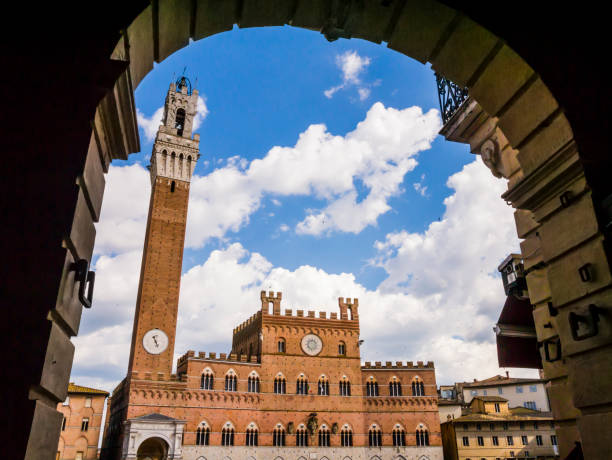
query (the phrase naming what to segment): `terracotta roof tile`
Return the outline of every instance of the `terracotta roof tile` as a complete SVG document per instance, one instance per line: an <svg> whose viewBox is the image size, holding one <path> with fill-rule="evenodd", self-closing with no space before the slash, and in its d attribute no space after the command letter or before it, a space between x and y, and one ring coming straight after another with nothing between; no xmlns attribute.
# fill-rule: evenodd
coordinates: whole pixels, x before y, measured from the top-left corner
<svg viewBox="0 0 612 460"><path fill-rule="evenodd" d="M93 394L98 394L108 396L109 394L108 392L103 390L91 388L74 384L73 382L70 382L68 388L68 393Z"/></svg>

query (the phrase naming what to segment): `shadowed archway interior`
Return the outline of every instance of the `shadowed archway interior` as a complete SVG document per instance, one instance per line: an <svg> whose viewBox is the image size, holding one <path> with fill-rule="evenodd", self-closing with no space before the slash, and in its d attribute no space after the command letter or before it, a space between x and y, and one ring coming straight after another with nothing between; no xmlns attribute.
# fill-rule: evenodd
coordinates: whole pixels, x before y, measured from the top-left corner
<svg viewBox="0 0 612 460"><path fill-rule="evenodd" d="M31 98L50 95L37 117L63 120L72 130L43 129L46 139L27 139L19 129L14 134L18 151L36 153L39 161L31 166L26 160L35 156L23 154L10 166L24 174L15 188L28 191L19 203L39 219L39 235L25 241L18 228L8 231L8 241L16 241L14 253L25 247L17 259L38 260L38 264L26 263L5 297L10 302L31 305L34 311L10 309L7 321L22 325L35 339L22 346L19 358L10 355L6 367L15 369L15 397L9 410L18 415L12 427L16 448L28 458L53 458L58 438L44 433L58 433L61 420L53 406L65 397L74 348L68 338L77 334L81 310L73 261L90 261L104 188L104 174L111 160L139 150L133 90L154 65L189 42L232 28L288 24L322 32L328 39L361 38L383 44L421 62L431 62L434 70L468 89L483 114L481 120L495 127L471 148L478 151L491 134L504 136L491 165L510 182L504 198L517 209L516 220L524 257L532 256L531 276L527 278L539 340L558 339L563 346L563 361L544 362L544 373L551 381L552 408L558 421L561 455L568 453L575 441L581 442L587 458L605 458L612 442L602 431L612 420L609 408L612 330L608 313L611 300L606 198L611 190L602 173L610 163L600 155L606 122L592 113L582 116L582 101L565 88L558 64L530 49L504 19L471 9L471 16L492 27L514 39L537 72L505 42L465 14L435 1L205 1L178 2L158 0L149 5L106 4L95 26L85 21L76 27L55 27L83 37L67 56L55 50L37 67L70 70L83 77L69 82L51 77L44 88L32 84ZM576 270L587 262L597 267L595 284L583 285L574 280ZM37 48L25 43L18 59L14 50L7 52L26 69ZM583 93L596 114L602 114L600 99L586 89ZM21 213L7 206L8 221L22 222ZM23 289L31 279L41 279L36 293ZM65 152L64 157L38 154L49 151L49 145ZM580 78L573 68L565 78L576 83ZM580 252L587 242L595 245L590 254ZM12 336L4 349L13 349L17 339ZM593 323L599 326L586 334L579 332ZM80 104L66 104L66 93ZM570 47L570 58L577 58L579 52ZM584 310L584 305L595 305L601 310ZM603 88L602 80L595 79L592 86ZM17 95L9 93L5 100L12 103Z"/></svg>

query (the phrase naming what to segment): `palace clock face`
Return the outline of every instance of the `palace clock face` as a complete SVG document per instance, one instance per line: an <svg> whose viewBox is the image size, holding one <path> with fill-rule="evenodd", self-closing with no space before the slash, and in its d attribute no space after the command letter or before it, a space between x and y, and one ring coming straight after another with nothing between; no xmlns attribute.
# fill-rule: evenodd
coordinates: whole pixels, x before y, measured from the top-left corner
<svg viewBox="0 0 612 460"><path fill-rule="evenodd" d="M143 345L146 351L151 354L159 354L166 350L169 341L167 336L164 332L159 329L152 329L145 334L143 338Z"/></svg>
<svg viewBox="0 0 612 460"><path fill-rule="evenodd" d="M304 352L309 355L313 356L319 354L322 349L322 343L321 339L317 336L313 334L308 334L302 338L301 342L301 346Z"/></svg>

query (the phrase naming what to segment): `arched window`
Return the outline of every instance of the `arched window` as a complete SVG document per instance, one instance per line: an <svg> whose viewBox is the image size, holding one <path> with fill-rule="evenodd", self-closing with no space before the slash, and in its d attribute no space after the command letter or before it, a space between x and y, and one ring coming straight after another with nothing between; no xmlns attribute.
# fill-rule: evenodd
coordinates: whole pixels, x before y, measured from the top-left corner
<svg viewBox="0 0 612 460"><path fill-rule="evenodd" d="M423 396L425 395L424 384L422 380L421 380L417 377L415 377L412 382L412 395L415 396Z"/></svg>
<svg viewBox="0 0 612 460"><path fill-rule="evenodd" d="M171 193L174 193L176 187L176 183L177 182L173 181L172 180L170 189Z"/></svg>
<svg viewBox="0 0 612 460"><path fill-rule="evenodd" d="M402 447L406 445L405 435L405 431L403 427L402 427L398 424L397 423L394 427L393 432L393 446L396 447Z"/></svg>
<svg viewBox="0 0 612 460"><path fill-rule="evenodd" d="M379 391L378 384L371 375L370 378L366 383L366 395L370 397L379 396Z"/></svg>
<svg viewBox="0 0 612 460"><path fill-rule="evenodd" d="M369 446L372 447L381 447L382 445L382 432L378 426L376 425L372 425L369 430Z"/></svg>
<svg viewBox="0 0 612 460"><path fill-rule="evenodd" d="M329 383L328 379L324 376L319 377L318 386L318 395L322 395L329 396Z"/></svg>
<svg viewBox="0 0 612 460"><path fill-rule="evenodd" d="M389 395L392 396L402 396L402 392L401 383L397 378L398 377L393 377L393 378L389 383Z"/></svg>
<svg viewBox="0 0 612 460"><path fill-rule="evenodd" d="M245 445L248 446L258 446L258 430L255 424L251 423L247 428L246 430L246 434Z"/></svg>
<svg viewBox="0 0 612 460"><path fill-rule="evenodd" d="M346 346L345 342L341 341L340 340L338 347L338 353L341 357L342 356L346 355Z"/></svg>
<svg viewBox="0 0 612 460"><path fill-rule="evenodd" d="M280 338L277 343L277 349L278 353L285 353L286 351L286 342L284 338Z"/></svg>
<svg viewBox="0 0 612 460"><path fill-rule="evenodd" d="M306 377L302 374L298 377L296 384L296 394L305 395L307 395L309 390L308 381Z"/></svg>
<svg viewBox="0 0 612 460"><path fill-rule="evenodd" d="M196 445L209 445L210 437L210 428L206 422L201 422L197 429L196 434Z"/></svg>
<svg viewBox="0 0 612 460"><path fill-rule="evenodd" d="M296 432L296 446L304 447L308 446L308 432L303 424L298 427L298 428Z"/></svg>
<svg viewBox="0 0 612 460"><path fill-rule="evenodd" d="M318 436L319 446L324 447L329 447L330 445L330 432L329 427L328 429L326 425L322 425L319 431Z"/></svg>
<svg viewBox="0 0 612 460"><path fill-rule="evenodd" d="M179 108L176 113L175 123L175 127L177 130L177 135L182 137L184 128L185 120L185 110L181 108Z"/></svg>
<svg viewBox="0 0 612 460"><path fill-rule="evenodd" d="M248 380L248 392L253 392L258 393L260 390L260 383L259 376L254 372L253 372L249 375Z"/></svg>
<svg viewBox="0 0 612 460"><path fill-rule="evenodd" d="M221 445L224 446L233 446L234 444L234 437L235 431L232 425L228 423L223 427L222 432Z"/></svg>
<svg viewBox="0 0 612 460"><path fill-rule="evenodd" d="M209 390L213 390L214 384L214 376L212 372L212 370L208 369L207 368L201 376L201 389Z"/></svg>
<svg viewBox="0 0 612 460"><path fill-rule="evenodd" d="M353 435L352 431L349 427L345 425L342 429L341 434L341 446L344 447L352 447L353 445Z"/></svg>
<svg viewBox="0 0 612 460"><path fill-rule="evenodd" d="M425 428L422 424L417 428L416 433L416 440L417 446L429 446L429 436L427 428Z"/></svg>
<svg viewBox="0 0 612 460"><path fill-rule="evenodd" d="M274 380L274 393L279 394L286 394L286 379L281 375L277 375Z"/></svg>
<svg viewBox="0 0 612 460"><path fill-rule="evenodd" d="M342 396L350 396L351 392L350 383L346 377L342 377L344 378L339 382L339 394Z"/></svg>
<svg viewBox="0 0 612 460"><path fill-rule="evenodd" d="M285 446L285 431L283 427L279 424L276 424L278 425L274 428L273 435L273 445L276 446Z"/></svg>
<svg viewBox="0 0 612 460"><path fill-rule="evenodd" d="M225 380L225 388L224 386L225 391L229 391L233 392L237 391L237 377L233 371L229 371L227 375L226 373Z"/></svg>

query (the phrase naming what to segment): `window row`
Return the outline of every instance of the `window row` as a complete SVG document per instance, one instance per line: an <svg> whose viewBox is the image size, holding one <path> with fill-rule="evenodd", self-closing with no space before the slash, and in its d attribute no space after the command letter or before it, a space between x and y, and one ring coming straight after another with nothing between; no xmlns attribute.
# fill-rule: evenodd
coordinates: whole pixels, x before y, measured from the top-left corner
<svg viewBox="0 0 612 460"><path fill-rule="evenodd" d="M309 432L304 426L300 425L293 436L295 437L295 446L314 446L327 447L331 446L331 430L325 425L320 428L313 440ZM380 428L373 426L368 433L368 446L373 447L383 447L383 434ZM281 426L277 426L272 433L272 446L287 446L287 435L285 429ZM210 439L211 429L206 425L198 427L196 434L196 445L210 445ZM223 427L221 434L221 446L234 446L235 434L234 428L228 425ZM392 446L397 447L406 446L406 434L404 429L395 427L392 432ZM245 446L258 446L259 430L255 427L250 426L245 433ZM345 426L339 434L341 447L353 447L353 431ZM429 432L425 429L417 429L415 433L417 446L429 446Z"/></svg>
<svg viewBox="0 0 612 460"><path fill-rule="evenodd" d="M529 423L525 422L512 422L492 423L484 424L489 427L490 431L500 430L506 431L510 429L518 427L519 430L532 429L537 430L542 428L548 425L551 429L555 429L554 421L546 422L530 421ZM464 431L468 431L472 429L472 424L466 423L458 423L458 428ZM474 426L475 430L479 431L483 430L483 423L475 423Z"/></svg>
<svg viewBox="0 0 612 460"><path fill-rule="evenodd" d="M498 387L496 388L492 388L479 390L477 389L470 390L471 396L476 396L481 395L485 396L489 395L489 391L492 395L495 393L501 395L505 393L503 387ZM524 393L524 389L523 386L516 386L514 391L518 394ZM538 392L538 385L529 385L529 392ZM511 387L508 387L506 389L509 393Z"/></svg>
<svg viewBox="0 0 612 460"><path fill-rule="evenodd" d="M84 416L81 420L81 431L84 432L88 431L89 427L89 418ZM65 431L66 429L67 418L65 416L62 421L61 430L61 431Z"/></svg>
<svg viewBox="0 0 612 460"><path fill-rule="evenodd" d="M214 375L211 373L205 373L201 375L200 388L206 390L214 390ZM274 380L273 392L279 394L286 394L286 390L287 386L285 377L279 375ZM224 391L237 391L237 376L234 374L226 374L224 381ZM299 376L296 382L296 394L300 394L305 395L309 394L309 385L308 381L305 377ZM394 380L389 383L388 396L397 397L402 396L402 386L400 381ZM260 392L260 378L256 375L250 375L248 379L247 392ZM380 395L378 382L369 380L366 384L366 396L371 397L376 397ZM330 385L327 378L320 378L317 385L317 395L330 395L329 387ZM338 395L345 396L351 396L351 384L349 380L344 379L338 382L339 391ZM425 396L424 382L420 381L413 381L411 385L412 387L412 396Z"/></svg>
<svg viewBox="0 0 612 460"><path fill-rule="evenodd" d="M515 446L514 436L505 436L506 446ZM495 446L500 446L500 437L492 435L490 445ZM543 435L535 435L535 441L537 446L543 446ZM485 440L483 436L477 436L476 441L478 446L485 446ZM470 446L470 438L467 436L462 436L462 446ZM525 446L529 444L529 437L525 435L520 436L522 445ZM556 435L550 435L550 444L556 447L557 443L557 439Z"/></svg>

